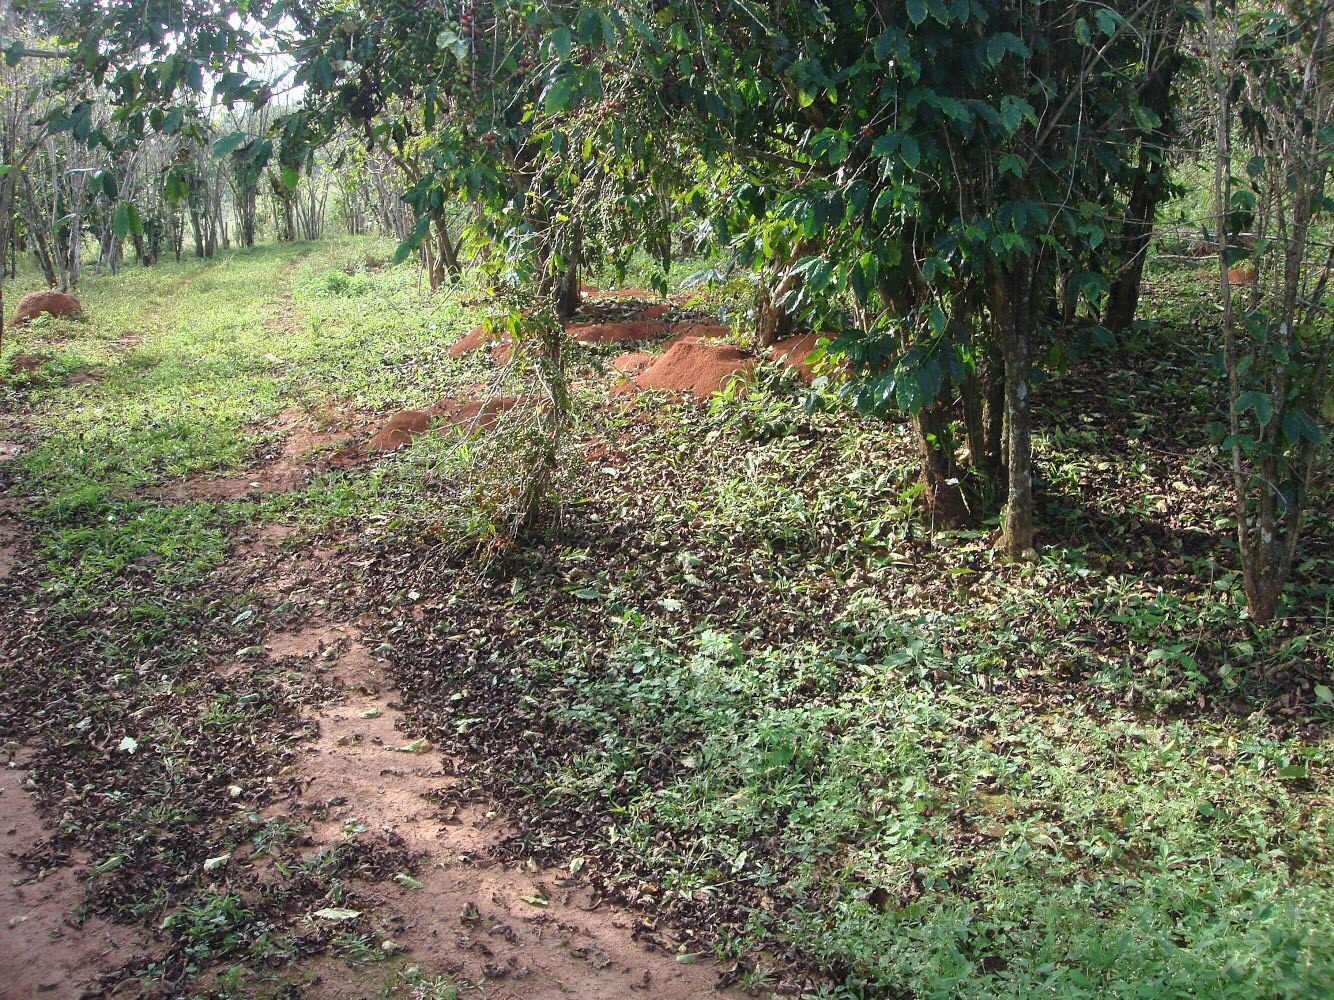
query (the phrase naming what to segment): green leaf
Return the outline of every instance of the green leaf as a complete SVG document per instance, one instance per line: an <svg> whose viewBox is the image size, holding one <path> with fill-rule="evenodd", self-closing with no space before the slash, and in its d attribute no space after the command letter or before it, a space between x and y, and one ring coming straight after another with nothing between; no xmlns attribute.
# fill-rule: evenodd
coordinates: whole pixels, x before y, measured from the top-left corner
<svg viewBox="0 0 1334 1000"><path fill-rule="evenodd" d="M549 36L549 42L552 49L560 58L566 59L570 56L572 48L572 35L569 28L562 26L552 31Z"/></svg>
<svg viewBox="0 0 1334 1000"><path fill-rule="evenodd" d="M921 159L920 148L915 136L904 134L900 143L900 153L904 161L911 169L915 169L919 164Z"/></svg>
<svg viewBox="0 0 1334 1000"><path fill-rule="evenodd" d="M920 26L925 20L927 16L927 10L925 0L907 0L906 9L911 23L915 26Z"/></svg>
<svg viewBox="0 0 1334 1000"><path fill-rule="evenodd" d="M116 199L118 192L117 182L113 172L106 170L98 170L93 175L90 182L89 194L95 196L99 191L112 200Z"/></svg>
<svg viewBox="0 0 1334 1000"><path fill-rule="evenodd" d="M416 221L405 239L398 245L393 256L393 261L395 265L403 263L420 245L426 234L430 221L429 215L423 214Z"/></svg>
<svg viewBox="0 0 1334 1000"><path fill-rule="evenodd" d="M1114 35L1118 28L1125 21L1120 15L1108 8L1099 8L1094 15L1100 31L1108 37Z"/></svg>
<svg viewBox="0 0 1334 1000"><path fill-rule="evenodd" d="M569 105L575 84L575 79L573 75L566 74L559 77L548 87L543 99L544 110L548 113L554 113L566 110Z"/></svg>
<svg viewBox="0 0 1334 1000"><path fill-rule="evenodd" d="M1296 444L1303 440L1316 444L1321 444L1324 437L1319 427L1309 415L1300 409L1289 409L1284 414L1282 420L1282 427L1285 438L1292 444Z"/></svg>
<svg viewBox="0 0 1334 1000"><path fill-rule="evenodd" d="M894 132L878 136L872 144L871 155L886 157L891 155L897 150L901 140L901 133Z"/></svg>
<svg viewBox="0 0 1334 1000"><path fill-rule="evenodd" d="M1091 32L1087 20L1081 17L1075 21L1075 36L1080 45L1087 46L1091 43Z"/></svg>
<svg viewBox="0 0 1334 1000"><path fill-rule="evenodd" d="M214 158L221 158L226 156L246 141L247 137L246 133L239 131L235 131L224 137L220 138L213 143L212 150Z"/></svg>
<svg viewBox="0 0 1334 1000"><path fill-rule="evenodd" d="M1272 400L1267 394L1256 391L1250 391L1242 394L1238 397L1233 407L1235 413L1241 414L1249 409L1254 411L1257 420L1262 426L1268 423L1272 415Z"/></svg>
<svg viewBox="0 0 1334 1000"><path fill-rule="evenodd" d="M128 201L121 201L114 208L112 218L112 228L114 235L122 241L131 235L142 235L142 223L136 207Z"/></svg>

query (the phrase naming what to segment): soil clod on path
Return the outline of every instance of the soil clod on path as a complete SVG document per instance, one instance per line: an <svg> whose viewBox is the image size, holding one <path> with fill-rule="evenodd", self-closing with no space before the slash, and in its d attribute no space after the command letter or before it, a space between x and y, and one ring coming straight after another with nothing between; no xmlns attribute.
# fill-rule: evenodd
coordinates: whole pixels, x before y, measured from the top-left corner
<svg viewBox="0 0 1334 1000"><path fill-rule="evenodd" d="M493 397L485 400L469 399L441 399L428 410L403 410L391 415L363 448L369 453L393 451L410 443L413 438L428 431L434 425L440 433L468 433L477 428L489 431L496 428L502 415L515 406L518 401L513 397Z"/></svg>

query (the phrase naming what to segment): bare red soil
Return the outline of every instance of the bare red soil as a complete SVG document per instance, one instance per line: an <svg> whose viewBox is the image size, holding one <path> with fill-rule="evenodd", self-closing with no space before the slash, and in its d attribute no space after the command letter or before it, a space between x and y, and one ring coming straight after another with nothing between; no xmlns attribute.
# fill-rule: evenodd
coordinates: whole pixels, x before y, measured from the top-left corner
<svg viewBox="0 0 1334 1000"><path fill-rule="evenodd" d="M318 714L319 735L299 767L301 798L290 805L320 843L341 840L349 824L363 825L368 833L397 837L424 860L414 882L376 885L387 912L377 914L377 925L405 964L417 964L428 975L448 974L488 982L487 997L535 999L577 995L598 1000L619 1000L638 992L671 1000L713 996L717 972L708 962L682 964L656 930L648 934L643 919L599 901L585 882L566 871L528 867L520 870L495 861L491 853L512 831L489 804L439 805L454 781L452 764L408 729L381 665L361 642L354 626L307 629L288 637L275 637L270 655L304 658L334 675L346 694L344 702ZM331 959L314 992L317 997L364 997L366 983Z"/></svg>
<svg viewBox="0 0 1334 1000"><path fill-rule="evenodd" d="M9 364L12 371L16 373L30 373L50 359L50 355L37 353L15 353L9 359Z"/></svg>
<svg viewBox="0 0 1334 1000"><path fill-rule="evenodd" d="M99 974L115 969L144 949L143 937L132 929L82 914L84 892L74 869L61 857L51 857L45 849L50 834L40 819L33 796L23 788L29 772L13 759L0 775L0 926L0 998L24 998L36 996L77 997L95 989Z"/></svg>
<svg viewBox="0 0 1334 1000"><path fill-rule="evenodd" d="M809 333L776 342L770 348L770 355L773 360L790 366L803 381L809 384L815 377L813 366L806 361L807 357L816 347L821 334Z"/></svg>
<svg viewBox="0 0 1334 1000"><path fill-rule="evenodd" d="M612 361L612 367L618 372L629 377L637 376L658 360L658 355L643 351L635 351L620 355Z"/></svg>
<svg viewBox="0 0 1334 1000"><path fill-rule="evenodd" d="M407 409L392 414L385 422L380 429L365 445L365 450L369 452L383 452L396 450L410 443L414 437L423 433L429 428L433 418L429 411Z"/></svg>
<svg viewBox="0 0 1334 1000"><path fill-rule="evenodd" d="M479 325L450 346L446 352L449 357L457 358L476 350L486 347L491 347L493 360L497 359L497 353L510 344L510 338L506 335L489 333L484 326ZM499 364L508 360L509 351L505 351L503 360L498 360Z"/></svg>

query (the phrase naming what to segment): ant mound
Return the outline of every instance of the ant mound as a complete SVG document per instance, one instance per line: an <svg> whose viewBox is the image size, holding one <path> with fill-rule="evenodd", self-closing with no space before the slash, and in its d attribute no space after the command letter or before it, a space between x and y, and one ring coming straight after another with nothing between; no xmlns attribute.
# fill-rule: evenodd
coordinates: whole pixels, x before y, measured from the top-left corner
<svg viewBox="0 0 1334 1000"><path fill-rule="evenodd" d="M816 348L821 335L810 333L779 341L771 345L769 353L772 359L793 369L800 379L809 385L814 378L814 368L806 359Z"/></svg>
<svg viewBox="0 0 1334 1000"><path fill-rule="evenodd" d="M414 437L426 431L430 425L433 416L427 411L409 409L393 413L382 427L366 444L366 451L383 452L393 451L410 443Z"/></svg>
<svg viewBox="0 0 1334 1000"><path fill-rule="evenodd" d="M616 299L643 299L652 300L658 297L655 292L643 288L633 287L626 287L605 291L600 291L584 286L583 293L587 298Z"/></svg>
<svg viewBox="0 0 1334 1000"><path fill-rule="evenodd" d="M468 353L488 346L492 346L492 359L501 364L508 360L510 352L509 348L510 338L506 335L488 332L483 326L477 326L449 347L446 352L449 357L456 358Z"/></svg>
<svg viewBox="0 0 1334 1000"><path fill-rule="evenodd" d="M665 335L671 328L670 324L660 320L643 319L627 322L586 324L567 327L566 333L576 342L586 345L617 343L654 339Z"/></svg>
<svg viewBox="0 0 1334 1000"><path fill-rule="evenodd" d="M1231 285L1253 285L1256 281L1256 273L1254 269L1240 266L1231 268L1228 273L1228 283Z"/></svg>
<svg viewBox="0 0 1334 1000"><path fill-rule="evenodd" d="M755 359L733 345L707 342L699 339L680 339L659 358L629 383L621 387L691 393L701 399L721 390L733 377L749 378L755 366Z"/></svg>
<svg viewBox="0 0 1334 1000"><path fill-rule="evenodd" d="M731 333L730 327L722 325L705 323L687 323L679 328L678 331L666 342L669 348L683 341L694 341L725 338Z"/></svg>
<svg viewBox="0 0 1334 1000"><path fill-rule="evenodd" d="M18 353L11 355L9 362L12 372L16 374L28 374L34 371L44 363L50 359L50 355L35 353Z"/></svg>
<svg viewBox="0 0 1334 1000"><path fill-rule="evenodd" d="M454 430L468 432L477 427L487 430L494 430L502 414L515 406L517 401L512 397L496 397L484 401L447 399L439 401L428 410L403 410L392 414L381 428L365 445L365 452L392 452L408 444L416 437L428 431L433 422L440 422L442 430Z"/></svg>
<svg viewBox="0 0 1334 1000"><path fill-rule="evenodd" d="M637 376L657 361L659 356L649 352L638 351L627 353L619 356L612 361L612 366L616 371L629 378Z"/></svg>
<svg viewBox="0 0 1334 1000"><path fill-rule="evenodd" d="M11 326L18 326L26 323L43 313L58 317L77 315L82 311L81 303L75 296L52 290L30 292L21 298L11 321Z"/></svg>
<svg viewBox="0 0 1334 1000"><path fill-rule="evenodd" d="M501 416L516 405L518 401L513 397L494 397L483 401L467 399L463 400L442 399L432 406L431 412L452 427L466 432L476 427L489 431L495 429Z"/></svg>

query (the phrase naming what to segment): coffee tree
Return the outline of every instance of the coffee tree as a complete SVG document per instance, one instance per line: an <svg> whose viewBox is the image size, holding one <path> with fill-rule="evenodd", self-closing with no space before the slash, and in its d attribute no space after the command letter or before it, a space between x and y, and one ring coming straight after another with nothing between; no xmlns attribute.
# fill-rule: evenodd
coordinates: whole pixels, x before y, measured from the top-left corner
<svg viewBox="0 0 1334 1000"><path fill-rule="evenodd" d="M1201 44L1215 107L1214 221L1222 314L1222 362L1228 385L1226 427L1221 445L1229 461L1244 588L1252 618L1263 623L1272 619L1296 558L1313 477L1326 450L1331 422L1330 364L1334 343L1330 285L1334 247L1324 226L1334 208L1328 187L1334 162L1334 39L1334 13L1328 3L1298 2L1286 13L1229 3L1208 4ZM1239 271L1249 289L1233 287ZM1235 162L1244 162L1244 176L1236 176Z"/></svg>

